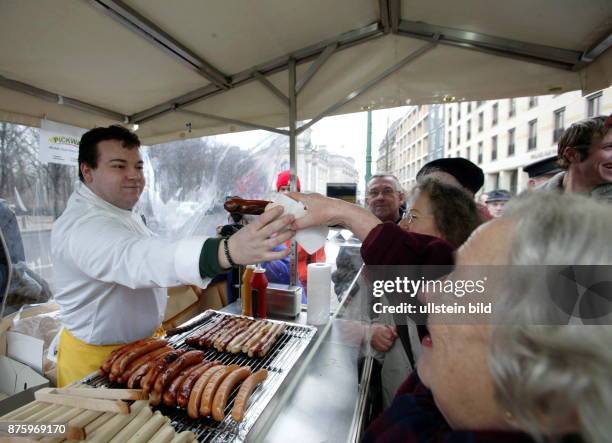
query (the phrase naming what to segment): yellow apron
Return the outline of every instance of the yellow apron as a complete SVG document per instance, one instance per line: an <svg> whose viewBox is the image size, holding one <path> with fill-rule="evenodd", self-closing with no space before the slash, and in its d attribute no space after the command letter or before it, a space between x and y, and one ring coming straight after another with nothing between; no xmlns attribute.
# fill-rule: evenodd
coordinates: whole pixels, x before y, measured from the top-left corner
<svg viewBox="0 0 612 443"><path fill-rule="evenodd" d="M79 380L97 370L112 351L124 345L123 344L113 345L91 345L73 336L68 330L64 328L60 336L57 359L57 387L63 387ZM160 336L165 334L164 330L161 326L153 335Z"/></svg>

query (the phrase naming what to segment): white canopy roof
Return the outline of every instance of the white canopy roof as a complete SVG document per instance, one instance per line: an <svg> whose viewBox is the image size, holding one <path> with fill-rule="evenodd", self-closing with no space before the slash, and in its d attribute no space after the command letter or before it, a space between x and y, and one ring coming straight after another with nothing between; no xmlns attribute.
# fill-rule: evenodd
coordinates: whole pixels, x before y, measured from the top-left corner
<svg viewBox="0 0 612 443"><path fill-rule="evenodd" d="M119 122L139 123L139 136L147 143L248 129L237 121L273 127L288 127L289 67L294 59L297 64L297 119L304 120L335 114L402 105L558 93L581 88L586 93L612 84L612 10L609 0L513 0L508 2L485 0L232 0L182 0L176 3L164 0L10 0L0 3L0 120L38 126L42 117L87 128ZM312 79L300 90L304 78ZM186 131L186 123L191 123L192 132Z"/></svg>

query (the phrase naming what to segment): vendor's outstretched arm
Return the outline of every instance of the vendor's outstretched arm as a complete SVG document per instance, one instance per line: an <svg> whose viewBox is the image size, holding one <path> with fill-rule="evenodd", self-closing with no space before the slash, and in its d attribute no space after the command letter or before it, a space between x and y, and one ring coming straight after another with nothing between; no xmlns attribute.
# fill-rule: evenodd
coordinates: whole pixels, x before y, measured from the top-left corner
<svg viewBox="0 0 612 443"><path fill-rule="evenodd" d="M346 202L342 200L327 197L317 194L288 193L288 196L304 204L307 210L307 214L303 217L296 220L294 225L297 230L315 226L324 225L329 226L340 225L352 231L354 235L363 241L372 229L382 222L368 210L357 205Z"/></svg>

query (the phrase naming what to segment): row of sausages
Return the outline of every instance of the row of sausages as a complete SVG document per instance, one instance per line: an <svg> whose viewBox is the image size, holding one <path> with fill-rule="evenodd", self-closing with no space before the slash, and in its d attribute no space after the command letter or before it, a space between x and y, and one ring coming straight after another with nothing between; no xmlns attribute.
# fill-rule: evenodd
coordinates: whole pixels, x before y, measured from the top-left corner
<svg viewBox="0 0 612 443"><path fill-rule="evenodd" d="M232 417L237 421L242 421L248 400L254 390L267 376L267 371L263 369L253 373L250 368L236 365L223 365L218 361L206 361L204 352L200 351L174 350L164 339L150 338L127 345L114 351L101 366L100 371L113 381L126 385L130 388L142 388L145 393L150 395L150 404L157 405L163 403L168 406L178 406L187 409L189 416L193 418L212 415L213 419L220 421L224 419L224 412L229 396L237 386L241 384L232 409Z"/></svg>
<svg viewBox="0 0 612 443"><path fill-rule="evenodd" d="M220 318L206 327L202 332L186 339L186 343L192 346L200 348L215 348L218 352L244 353L251 357L265 357L284 331L285 323L276 323L244 317L227 316Z"/></svg>

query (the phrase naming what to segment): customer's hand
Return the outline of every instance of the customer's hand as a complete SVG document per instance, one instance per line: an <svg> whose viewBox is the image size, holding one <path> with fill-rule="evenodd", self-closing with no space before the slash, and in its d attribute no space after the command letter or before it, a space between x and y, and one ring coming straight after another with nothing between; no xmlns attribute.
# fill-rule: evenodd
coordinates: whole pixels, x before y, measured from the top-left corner
<svg viewBox="0 0 612 443"><path fill-rule="evenodd" d="M293 214L282 215L283 207L275 207L263 213L242 229L237 232L228 239L229 252L233 261L237 264L244 265L277 260L284 258L290 254L290 248L280 251L272 251L272 249L290 239L295 235L295 231L290 228L295 220ZM230 264L226 257L223 242L220 243L218 254L219 263L224 268L229 268Z"/></svg>
<svg viewBox="0 0 612 443"><path fill-rule="evenodd" d="M292 192L285 194L290 198L303 203L306 208L306 215L297 219L294 225L297 230L323 225L328 226L339 225L343 225L343 205L348 204L342 200L326 197L317 193L300 193Z"/></svg>
<svg viewBox="0 0 612 443"><path fill-rule="evenodd" d="M376 351L386 353L393 345L395 341L398 337L395 327L379 324L375 324L371 326L371 345Z"/></svg>

